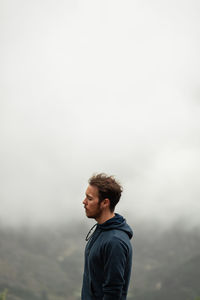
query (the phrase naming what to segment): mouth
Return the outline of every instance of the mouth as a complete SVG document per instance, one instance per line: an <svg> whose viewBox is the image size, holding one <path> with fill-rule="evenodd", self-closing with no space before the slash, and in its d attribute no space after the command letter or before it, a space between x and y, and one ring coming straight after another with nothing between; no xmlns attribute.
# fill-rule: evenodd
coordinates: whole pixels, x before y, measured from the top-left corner
<svg viewBox="0 0 200 300"><path fill-rule="evenodd" d="M88 209L86 207L85 209L85 213L87 216L88 212Z"/></svg>

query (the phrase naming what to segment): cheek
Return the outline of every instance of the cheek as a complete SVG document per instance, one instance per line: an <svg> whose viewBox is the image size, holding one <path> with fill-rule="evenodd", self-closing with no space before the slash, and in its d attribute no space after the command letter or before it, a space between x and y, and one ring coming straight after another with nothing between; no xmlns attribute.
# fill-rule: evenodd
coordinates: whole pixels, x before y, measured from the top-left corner
<svg viewBox="0 0 200 300"><path fill-rule="evenodd" d="M95 207L94 203L90 203L89 206L91 209L94 209Z"/></svg>
<svg viewBox="0 0 200 300"><path fill-rule="evenodd" d="M95 203L90 203L88 206L89 208L93 210L97 209L97 204Z"/></svg>

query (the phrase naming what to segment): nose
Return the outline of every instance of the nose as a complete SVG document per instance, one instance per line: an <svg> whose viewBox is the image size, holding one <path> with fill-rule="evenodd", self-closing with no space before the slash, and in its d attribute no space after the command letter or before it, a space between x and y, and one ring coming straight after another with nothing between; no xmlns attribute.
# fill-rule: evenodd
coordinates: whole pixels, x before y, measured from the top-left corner
<svg viewBox="0 0 200 300"><path fill-rule="evenodd" d="M85 198L82 203L85 205L86 203L86 198Z"/></svg>

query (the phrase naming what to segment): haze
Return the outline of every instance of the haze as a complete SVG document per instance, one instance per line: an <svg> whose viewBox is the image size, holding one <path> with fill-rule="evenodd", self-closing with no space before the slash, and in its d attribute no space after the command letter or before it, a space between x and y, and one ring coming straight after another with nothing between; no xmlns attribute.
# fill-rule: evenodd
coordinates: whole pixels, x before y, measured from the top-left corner
<svg viewBox="0 0 200 300"><path fill-rule="evenodd" d="M200 38L200 2L195 0L143 1L61 1L1 0L1 92L0 117L1 121L0 174L1 181L0 198L0 218L3 223L15 225L23 223L32 224L66 221L85 218L82 202L89 177L96 172L105 172L116 176L124 187L124 193L117 211L144 220L156 220L164 224L169 224L182 220L189 224L198 224L200 205L199 199L200 159L200 88L199 84L200 72Z"/></svg>

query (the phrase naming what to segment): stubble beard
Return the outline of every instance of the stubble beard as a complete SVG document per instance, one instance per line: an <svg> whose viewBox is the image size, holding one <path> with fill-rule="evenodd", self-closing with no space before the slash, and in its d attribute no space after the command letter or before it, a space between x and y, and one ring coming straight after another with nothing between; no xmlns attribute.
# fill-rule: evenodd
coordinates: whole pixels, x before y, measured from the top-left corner
<svg viewBox="0 0 200 300"><path fill-rule="evenodd" d="M87 215L88 218L95 219L95 220L101 217L102 213L102 210L100 209L100 205L99 208L97 212L91 215Z"/></svg>

